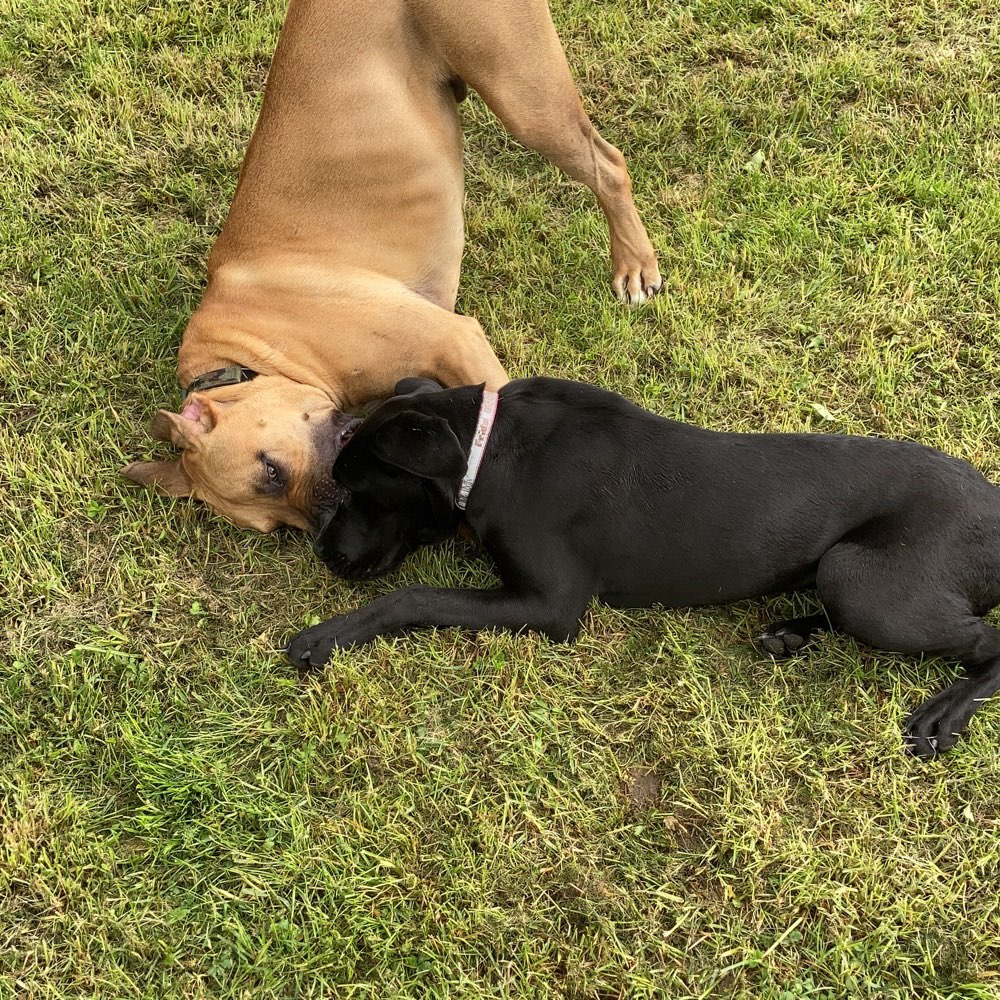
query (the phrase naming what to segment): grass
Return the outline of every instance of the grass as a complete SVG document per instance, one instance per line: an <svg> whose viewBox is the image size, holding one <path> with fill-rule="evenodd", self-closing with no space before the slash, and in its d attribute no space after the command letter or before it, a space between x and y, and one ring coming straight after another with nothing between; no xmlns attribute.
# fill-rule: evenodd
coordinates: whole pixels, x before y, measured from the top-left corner
<svg viewBox="0 0 1000 1000"><path fill-rule="evenodd" d="M444 630L337 657L322 678L300 685L279 651L293 629L404 582L488 582L491 571L458 546L415 557L393 580L355 588L328 579L298 536L252 537L197 507L140 491L116 477L120 464L153 451L145 427L158 404L173 400L176 342L203 286L205 257L227 209L282 15L282 3L0 0L0 504L5 532L0 555L0 997L750 997L995 998L1000 992L999 712L987 705L951 757L922 765L901 756L899 728L906 711L944 683L954 666L876 653L832 636L811 657L775 666L748 644L761 623L810 605L809 595L685 612L592 610L579 644ZM481 320L513 375L548 372L608 385L662 413L722 428L864 432L913 438L969 458L1000 482L996 385L1000 379L1000 32L988 0L691 0L684 2L556 0L555 16L595 123L626 152L665 278L665 294L642 312L622 311L607 291L606 232L591 197L509 139L476 97L466 103L469 242L460 304Z"/></svg>

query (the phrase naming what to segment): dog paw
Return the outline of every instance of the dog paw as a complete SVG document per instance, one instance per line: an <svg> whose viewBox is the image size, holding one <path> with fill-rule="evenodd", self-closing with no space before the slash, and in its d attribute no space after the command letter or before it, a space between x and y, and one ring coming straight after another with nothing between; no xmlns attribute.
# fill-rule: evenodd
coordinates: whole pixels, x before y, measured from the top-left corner
<svg viewBox="0 0 1000 1000"><path fill-rule="evenodd" d="M777 623L768 627L757 639L758 644L770 655L779 659L791 657L807 646L818 633L825 630L822 624L815 618L798 619Z"/></svg>
<svg viewBox="0 0 1000 1000"><path fill-rule="evenodd" d="M304 672L322 667L327 663L334 649L340 647L336 629L337 618L303 630L293 637L286 649L286 658L298 669Z"/></svg>
<svg viewBox="0 0 1000 1000"><path fill-rule="evenodd" d="M652 252L640 258L634 257L626 261L615 261L614 274L612 285L616 296L620 302L630 306L640 305L657 294L662 289L662 281L655 256Z"/></svg>
<svg viewBox="0 0 1000 1000"><path fill-rule="evenodd" d="M904 743L907 752L913 756L924 758L930 758L946 752L956 745L962 732L968 723L970 713L965 698L957 697L947 689L923 704L910 715L904 727Z"/></svg>

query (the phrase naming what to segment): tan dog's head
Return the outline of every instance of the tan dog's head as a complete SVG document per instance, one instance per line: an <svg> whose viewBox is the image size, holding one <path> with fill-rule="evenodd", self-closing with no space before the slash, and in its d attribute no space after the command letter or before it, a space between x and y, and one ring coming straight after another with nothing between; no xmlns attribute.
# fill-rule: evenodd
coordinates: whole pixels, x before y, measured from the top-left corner
<svg viewBox="0 0 1000 1000"><path fill-rule="evenodd" d="M183 451L179 460L133 463L121 471L129 478L145 485L156 485L175 496L194 496L242 527L268 532L284 524L311 531L320 513L338 503L339 491L331 476L332 464L359 420L336 409L324 391L279 377L259 376L250 382L189 394L179 414L160 409L153 421L152 432L155 439L171 442Z"/></svg>

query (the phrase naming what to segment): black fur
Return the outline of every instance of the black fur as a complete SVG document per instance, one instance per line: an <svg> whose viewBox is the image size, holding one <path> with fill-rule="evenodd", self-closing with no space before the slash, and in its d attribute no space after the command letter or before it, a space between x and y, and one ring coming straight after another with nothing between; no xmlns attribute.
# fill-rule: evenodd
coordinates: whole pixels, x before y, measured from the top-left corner
<svg viewBox="0 0 1000 1000"><path fill-rule="evenodd" d="M558 640L573 639L591 597L621 607L713 604L815 586L826 614L773 626L760 639L765 650L778 656L794 654L822 630L836 628L873 647L907 653L927 653L959 659L969 673L918 708L906 723L907 747L923 757L949 749L978 706L1000 689L1000 633L980 617L1000 602L1000 491L965 462L918 444L872 438L810 434L733 434L710 431L658 417L607 391L574 382L537 378L509 383L501 392L496 423L465 516L496 563L503 586L489 591L407 587L301 633L288 646L292 662L317 666L333 650L427 626L530 628ZM337 460L333 473L349 494L318 535L316 550L335 573L356 580L390 571L414 548L452 536L461 518L453 503L477 419L482 386L441 391L427 380L408 380L366 420Z"/></svg>

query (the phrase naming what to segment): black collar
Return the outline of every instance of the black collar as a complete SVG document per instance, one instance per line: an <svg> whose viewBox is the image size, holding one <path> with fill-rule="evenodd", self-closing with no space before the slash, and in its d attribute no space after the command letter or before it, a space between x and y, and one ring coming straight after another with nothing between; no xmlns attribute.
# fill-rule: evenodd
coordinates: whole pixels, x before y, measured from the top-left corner
<svg viewBox="0 0 1000 1000"><path fill-rule="evenodd" d="M194 378L186 388L182 390L182 398L195 391L203 391L220 387L238 384L252 380L257 377L259 373L247 367L236 365L207 372Z"/></svg>

